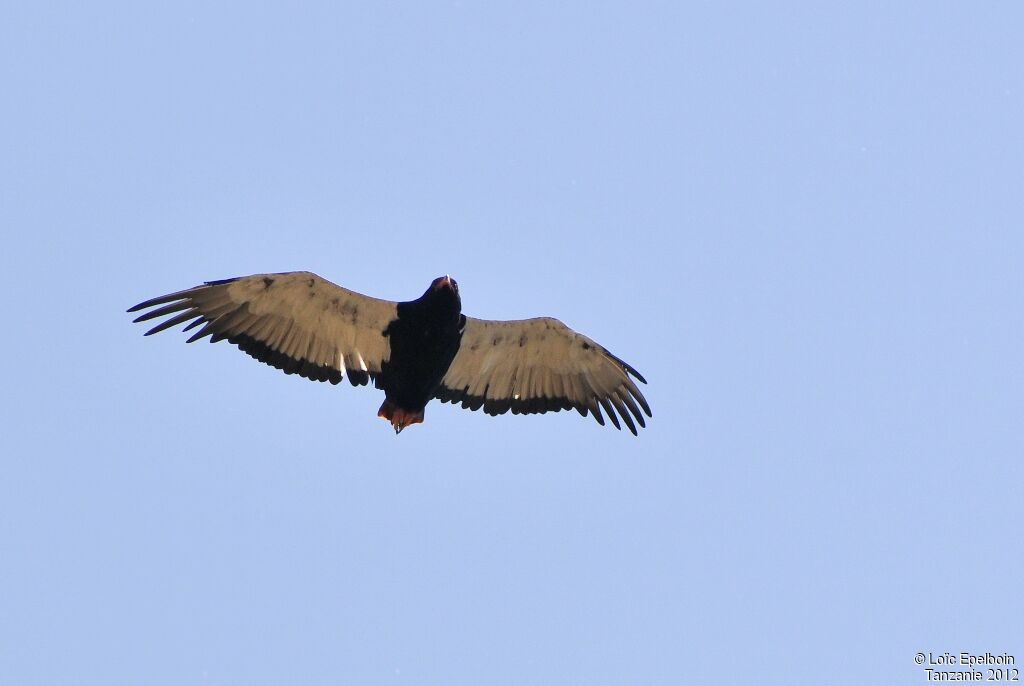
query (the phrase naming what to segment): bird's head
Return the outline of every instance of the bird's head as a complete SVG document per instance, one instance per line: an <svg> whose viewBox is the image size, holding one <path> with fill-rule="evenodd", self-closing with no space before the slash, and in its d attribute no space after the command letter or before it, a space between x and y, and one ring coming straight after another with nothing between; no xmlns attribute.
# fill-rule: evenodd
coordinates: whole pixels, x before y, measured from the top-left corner
<svg viewBox="0 0 1024 686"><path fill-rule="evenodd" d="M423 305L443 318L458 317L461 312L461 300L457 281L446 275L433 280L429 288L419 300Z"/></svg>
<svg viewBox="0 0 1024 686"><path fill-rule="evenodd" d="M433 280L430 287L430 291L440 291L446 289L450 289L456 294L458 294L459 288L457 282L448 275L447 274Z"/></svg>

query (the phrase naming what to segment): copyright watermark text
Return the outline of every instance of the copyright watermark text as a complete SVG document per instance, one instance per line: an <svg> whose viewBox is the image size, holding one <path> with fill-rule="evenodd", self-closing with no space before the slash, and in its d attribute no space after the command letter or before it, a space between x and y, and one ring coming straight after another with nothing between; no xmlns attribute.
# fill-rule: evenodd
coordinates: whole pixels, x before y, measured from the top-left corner
<svg viewBox="0 0 1024 686"><path fill-rule="evenodd" d="M996 681L1017 682L1021 676L1014 656L1006 653L995 654L988 652L976 654L965 651L958 653L917 652L914 657L914 662L922 667L927 681Z"/></svg>

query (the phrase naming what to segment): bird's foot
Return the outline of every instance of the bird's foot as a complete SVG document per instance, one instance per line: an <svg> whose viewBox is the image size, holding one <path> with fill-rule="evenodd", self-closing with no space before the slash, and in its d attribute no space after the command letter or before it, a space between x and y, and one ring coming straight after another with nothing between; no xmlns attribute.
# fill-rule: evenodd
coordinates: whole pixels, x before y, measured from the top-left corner
<svg viewBox="0 0 1024 686"><path fill-rule="evenodd" d="M424 421L424 414L423 410L415 411L410 411L397 406L390 400L385 400L379 410L377 416L386 419L391 423L397 434L410 425L421 423Z"/></svg>

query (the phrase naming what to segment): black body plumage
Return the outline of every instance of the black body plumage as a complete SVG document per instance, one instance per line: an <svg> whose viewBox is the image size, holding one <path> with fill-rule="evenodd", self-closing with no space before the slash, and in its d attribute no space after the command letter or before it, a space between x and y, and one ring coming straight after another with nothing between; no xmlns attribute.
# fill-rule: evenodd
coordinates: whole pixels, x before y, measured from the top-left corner
<svg viewBox="0 0 1024 686"><path fill-rule="evenodd" d="M390 343L390 359L382 364L382 369L376 385L384 391L387 399L399 407L412 412L421 412L436 393L441 381L458 351L465 319L461 312L461 300L454 281L444 277L436 280L418 300L397 303L397 318L390 322L384 333Z"/></svg>

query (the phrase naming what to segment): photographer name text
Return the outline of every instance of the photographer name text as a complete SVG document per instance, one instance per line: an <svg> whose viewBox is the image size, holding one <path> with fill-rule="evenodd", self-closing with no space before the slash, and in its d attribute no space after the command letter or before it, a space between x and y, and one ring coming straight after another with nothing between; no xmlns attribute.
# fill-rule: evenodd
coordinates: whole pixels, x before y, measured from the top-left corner
<svg viewBox="0 0 1024 686"><path fill-rule="evenodd" d="M918 652L914 658L915 663L923 667L927 681L1000 681L1015 682L1019 681L1019 671L1016 667L1015 657L1007 653L995 654L988 652L977 654L964 651L959 653L950 653Z"/></svg>

